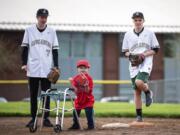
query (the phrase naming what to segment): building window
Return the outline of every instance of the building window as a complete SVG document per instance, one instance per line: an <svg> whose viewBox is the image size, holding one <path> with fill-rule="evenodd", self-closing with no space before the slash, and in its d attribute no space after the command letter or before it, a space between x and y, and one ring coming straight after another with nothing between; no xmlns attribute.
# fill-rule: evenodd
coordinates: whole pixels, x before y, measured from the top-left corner
<svg viewBox="0 0 180 135"><path fill-rule="evenodd" d="M84 35L83 33L73 33L73 35L72 33L70 37L71 37L70 41L71 39L71 50L70 48L71 52L71 57L85 57L85 43L86 45Z"/></svg>
<svg viewBox="0 0 180 135"><path fill-rule="evenodd" d="M180 53L179 55L180 48L180 44L179 46L180 40L180 34L174 34L170 33L172 34L164 34L164 56L166 57L173 58L171 57L176 57L180 58Z"/></svg>
<svg viewBox="0 0 180 135"><path fill-rule="evenodd" d="M61 57L65 58L70 57L74 58L75 57L83 57L87 58L98 57L102 57L102 37L100 33L90 33L72 32L59 32L57 33L60 46L60 53Z"/></svg>
<svg viewBox="0 0 180 135"><path fill-rule="evenodd" d="M103 77L103 72L102 67L103 69L103 65L102 50L103 52L102 45L102 34L100 33L96 33L70 32L57 32L58 39L60 47L59 52L59 65L61 69L61 79L67 80L68 78L73 76L78 73L77 72L76 65L77 60L82 59L86 59L90 62L91 66L90 70L89 71L90 74L94 80L101 80ZM95 98L98 99L101 97L103 88L102 85L95 85L94 88L94 94L96 95ZM57 86L59 89L63 89L67 87L67 86L63 84L62 86L62 84Z"/></svg>
<svg viewBox="0 0 180 135"><path fill-rule="evenodd" d="M70 39L71 37L69 36L72 36L68 33L66 33L60 34L62 33L57 33L59 43L60 49L59 49L61 57L64 58L69 57L71 54L70 47L71 49L70 45L71 47L71 43Z"/></svg>

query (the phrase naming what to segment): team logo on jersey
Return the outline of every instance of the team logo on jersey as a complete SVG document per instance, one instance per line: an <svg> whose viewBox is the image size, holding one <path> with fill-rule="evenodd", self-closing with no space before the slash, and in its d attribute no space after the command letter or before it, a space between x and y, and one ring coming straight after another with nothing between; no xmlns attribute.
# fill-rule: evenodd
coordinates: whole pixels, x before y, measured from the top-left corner
<svg viewBox="0 0 180 135"><path fill-rule="evenodd" d="M46 12L46 10L43 10L44 15Z"/></svg>
<svg viewBox="0 0 180 135"><path fill-rule="evenodd" d="M130 49L130 50L132 53L135 49L140 48L144 48L149 49L150 45L146 44L148 43L141 42L139 43L137 43L133 45Z"/></svg>
<svg viewBox="0 0 180 135"><path fill-rule="evenodd" d="M31 43L31 46L40 45L45 45L49 48L51 48L51 43L49 41L42 39L35 39L37 40L33 40Z"/></svg>

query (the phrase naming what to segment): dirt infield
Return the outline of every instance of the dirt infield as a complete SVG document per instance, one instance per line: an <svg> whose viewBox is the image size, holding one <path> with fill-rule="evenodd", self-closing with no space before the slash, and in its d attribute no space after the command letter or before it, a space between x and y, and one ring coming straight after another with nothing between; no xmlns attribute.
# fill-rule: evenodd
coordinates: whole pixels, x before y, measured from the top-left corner
<svg viewBox="0 0 180 135"><path fill-rule="evenodd" d="M68 131L67 128L71 126L72 118L65 118L65 122L64 129L65 130L60 133L62 135L77 135L75 134L82 135L91 135L89 134L98 135L180 135L180 119L164 119L156 118L150 119L152 118L146 118L145 121L150 122L154 124L154 126L148 127L131 127L127 128L107 129L102 129L101 127L103 124L119 122L122 123L129 123L133 121L135 119L129 118L96 118L96 129L91 131L84 130L80 131ZM25 128L25 124L29 121L29 118L25 117L0 117L0 135L32 135L32 133L29 133L29 129ZM43 128L42 132L38 131L33 135L53 135L57 134L53 131L53 128ZM86 120L85 118L81 118L81 123L82 121L83 128L86 128ZM52 122L54 122L54 118L51 118Z"/></svg>

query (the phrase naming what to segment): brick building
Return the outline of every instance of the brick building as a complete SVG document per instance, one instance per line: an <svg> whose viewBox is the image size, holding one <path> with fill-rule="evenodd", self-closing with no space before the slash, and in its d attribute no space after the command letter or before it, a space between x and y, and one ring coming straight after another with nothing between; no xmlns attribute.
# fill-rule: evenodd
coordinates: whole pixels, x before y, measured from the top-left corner
<svg viewBox="0 0 180 135"><path fill-rule="evenodd" d="M127 65L121 53L121 47L124 34L126 31L132 28L131 16L134 11L142 11L145 16L145 27L147 27L155 32L161 47L159 52L154 59L154 66L151 77L152 80L160 80L165 78L164 52L166 41L173 35L179 38L180 26L180 18L178 14L179 10L178 6L180 2L175 0L168 0L164 1L158 0L145 1L141 0L134 1L128 0L124 1L114 0L105 0L107 1L99 0L75 0L77 1L69 0L33 0L29 1L17 0L2 0L0 7L1 14L0 17L0 32L2 43L8 39L9 42L18 49L17 57L13 62L17 63L12 71L4 71L2 67L0 79L2 80L17 79L26 79L23 72L18 69L21 65L20 56L20 46L25 28L32 24L36 23L36 19L35 15L38 8L47 8L50 13L48 20L48 24L57 30L58 39L60 44L59 57L60 64L62 71L62 79L66 79L75 73L75 62L77 59L84 58L88 59L92 65L91 73L95 80L120 80L129 79ZM0 87L0 96L4 96L9 100L19 100L28 95L27 85L21 85L21 86L2 84ZM111 96L119 94L119 85L104 85L102 96ZM6 74L11 72L11 76ZM138 7L133 5L137 5L138 2Z"/></svg>

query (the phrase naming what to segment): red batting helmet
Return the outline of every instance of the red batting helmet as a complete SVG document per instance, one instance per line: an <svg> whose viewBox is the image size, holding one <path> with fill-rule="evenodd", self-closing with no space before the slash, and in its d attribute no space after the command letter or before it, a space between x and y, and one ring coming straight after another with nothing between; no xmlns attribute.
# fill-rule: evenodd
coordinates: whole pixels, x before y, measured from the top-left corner
<svg viewBox="0 0 180 135"><path fill-rule="evenodd" d="M86 60L81 60L77 61L77 67L82 66L86 66L84 67L90 68L90 65L88 61Z"/></svg>

